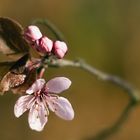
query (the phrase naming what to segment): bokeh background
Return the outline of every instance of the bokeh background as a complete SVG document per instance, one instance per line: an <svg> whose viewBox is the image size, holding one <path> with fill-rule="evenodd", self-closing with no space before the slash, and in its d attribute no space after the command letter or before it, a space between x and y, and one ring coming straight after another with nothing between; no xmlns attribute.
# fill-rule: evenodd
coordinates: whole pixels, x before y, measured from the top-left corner
<svg viewBox="0 0 140 140"><path fill-rule="evenodd" d="M114 74L125 79L131 83L137 88L140 88L140 76L139 78L140 65L140 1L136 0L0 0L0 16L11 17L19 22L24 26L28 26L35 18L47 18L53 22L63 33L68 42L69 50L66 58L70 59L81 58L85 59L88 63L108 73ZM75 120L68 122L60 119L51 113L49 117L49 121L45 128L41 133L35 132L29 129L27 119L27 113L18 119L14 117L13 107L18 96L9 94L0 97L0 140L80 140L90 136L95 135L103 129L112 125L116 121L127 104L129 99L127 95L120 89L110 84L99 81L94 77L88 73L79 69L73 68L64 68L60 69L50 69L47 71L46 78L49 79L56 76L65 76L70 78L73 83L70 89L61 95L68 98L71 102L75 111ZM140 140L140 108L138 105L132 112L128 119L120 130L115 134L108 138L108 140ZM49 31L45 34L50 35Z"/></svg>

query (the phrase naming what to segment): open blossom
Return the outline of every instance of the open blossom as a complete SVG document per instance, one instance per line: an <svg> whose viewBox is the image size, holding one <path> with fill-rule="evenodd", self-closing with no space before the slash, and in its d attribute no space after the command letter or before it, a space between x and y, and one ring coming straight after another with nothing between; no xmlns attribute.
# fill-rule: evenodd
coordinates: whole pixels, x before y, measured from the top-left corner
<svg viewBox="0 0 140 140"><path fill-rule="evenodd" d="M14 113L16 117L20 117L25 111L29 110L29 113L28 120L30 128L37 131L42 131L44 127L48 120L49 110L53 111L56 115L63 119L68 120L72 120L74 117L74 112L72 107L70 103L67 99L63 97L60 97L56 94L60 93L65 90L68 89L71 84L71 82L68 78L62 77L57 77L52 79L46 83L44 79L40 79L36 80L33 84L26 92L29 95L22 96L18 99L15 105L14 109Z"/></svg>

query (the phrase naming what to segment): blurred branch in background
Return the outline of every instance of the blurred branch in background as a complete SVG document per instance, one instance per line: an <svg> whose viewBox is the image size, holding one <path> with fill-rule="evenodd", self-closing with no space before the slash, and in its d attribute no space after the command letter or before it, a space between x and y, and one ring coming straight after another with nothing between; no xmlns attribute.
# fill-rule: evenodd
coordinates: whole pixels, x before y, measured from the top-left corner
<svg viewBox="0 0 140 140"><path fill-rule="evenodd" d="M48 61L47 59L45 60L44 61L44 68L45 66L54 67L59 67L57 68L68 66L79 68L84 70L90 73L98 79L105 82L109 82L112 83L117 86L121 88L127 93L130 98L130 100L128 104L124 110L121 114L117 121L111 126L107 128L106 128L100 132L95 136L92 136L88 138L85 139L90 140L103 140L107 138L119 130L123 124L127 119L129 115L130 114L132 109L139 103L140 99L140 98L138 95L138 90L131 86L130 84L118 77L113 75L107 74L91 66L85 62L80 60L76 61L66 60L56 60ZM61 37L61 32L50 22L47 21L49 20L44 20L38 19L40 20L36 20L32 23L37 24L41 24L47 26L54 34L56 38L60 40L64 40L62 36Z"/></svg>
<svg viewBox="0 0 140 140"><path fill-rule="evenodd" d="M52 22L47 19L43 20L44 19L37 19L33 21L32 24L38 24L46 26L55 36L56 38L57 39L61 41L65 40L63 35L56 27Z"/></svg>
<svg viewBox="0 0 140 140"><path fill-rule="evenodd" d="M127 119L132 110L137 104L140 100L139 96L138 95L138 91L134 88L132 88L130 84L129 84L125 81L116 76L104 73L101 71L91 66L83 61L79 61L63 60L55 60L57 61L53 61L48 65L51 67L61 67L70 66L83 69L84 70L90 73L95 76L96 76L96 78L103 81L112 83L120 87L124 90L125 90L128 95L129 97L130 95L130 100L128 104L124 110L121 114L117 121L111 126L108 128L106 128L100 132L95 136L85 139L88 140L103 140L107 138L111 135L119 130L123 124ZM48 64L48 63L49 62L45 63Z"/></svg>
<svg viewBox="0 0 140 140"><path fill-rule="evenodd" d="M88 140L103 140L107 138L114 133L118 131L117 130L121 129L120 128L127 119L129 115L131 112L131 111L135 105L136 105L134 101L130 99L129 103L124 110L121 115L118 119L113 125L108 128L106 128L100 132L95 136L93 136L85 139Z"/></svg>

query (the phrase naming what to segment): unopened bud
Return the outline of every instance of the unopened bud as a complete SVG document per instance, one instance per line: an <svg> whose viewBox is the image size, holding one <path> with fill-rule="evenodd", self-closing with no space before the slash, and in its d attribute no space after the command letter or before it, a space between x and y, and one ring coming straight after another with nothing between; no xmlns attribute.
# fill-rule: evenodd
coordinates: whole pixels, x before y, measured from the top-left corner
<svg viewBox="0 0 140 140"><path fill-rule="evenodd" d="M43 37L38 41L37 48L38 51L45 54L46 53L48 53L52 51L53 45L53 41L48 38L48 37L45 36Z"/></svg>
<svg viewBox="0 0 140 140"><path fill-rule="evenodd" d="M31 25L27 27L24 31L24 35L26 40L30 43L31 43L41 38L42 36L42 34L37 26Z"/></svg>
<svg viewBox="0 0 140 140"><path fill-rule="evenodd" d="M54 44L54 53L57 57L61 59L62 58L63 58L66 53L68 49L66 43L61 41L56 41Z"/></svg>

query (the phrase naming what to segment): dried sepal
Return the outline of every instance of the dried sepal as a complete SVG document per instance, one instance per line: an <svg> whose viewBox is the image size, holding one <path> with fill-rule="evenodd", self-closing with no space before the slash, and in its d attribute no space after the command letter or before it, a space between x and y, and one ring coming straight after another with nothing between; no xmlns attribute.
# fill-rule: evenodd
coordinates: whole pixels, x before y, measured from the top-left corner
<svg viewBox="0 0 140 140"><path fill-rule="evenodd" d="M28 52L29 49L28 44L23 37L22 33L23 31L23 29L21 25L15 21L9 18L0 17L0 52L2 52L4 54L8 55L18 53L23 53Z"/></svg>
<svg viewBox="0 0 140 140"><path fill-rule="evenodd" d="M25 93L27 89L29 89L36 79L37 75L36 73L36 69L32 69L31 72L30 70L28 74L27 74L23 84L21 84L18 86L16 86L12 88L11 89L14 94L24 94Z"/></svg>
<svg viewBox="0 0 140 140"><path fill-rule="evenodd" d="M25 74L17 74L10 72L8 72L2 79L0 83L0 94L4 94L3 93L10 90L10 88L12 88L20 85L24 83L26 76Z"/></svg>
<svg viewBox="0 0 140 140"><path fill-rule="evenodd" d="M16 62L15 63L4 76L0 82L0 93L2 94L7 91L8 91L12 88L18 87L18 86L23 84L24 83L27 76L29 72L27 68L26 69L26 65L29 59L29 54L27 54L25 55Z"/></svg>
<svg viewBox="0 0 140 140"><path fill-rule="evenodd" d="M26 54L20 58L20 59L15 62L16 63L12 65L12 66L9 70L14 73L17 74L21 74L25 72L26 66L28 62L28 61L30 58L30 54L28 53Z"/></svg>

